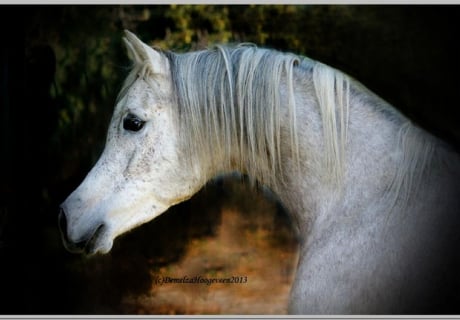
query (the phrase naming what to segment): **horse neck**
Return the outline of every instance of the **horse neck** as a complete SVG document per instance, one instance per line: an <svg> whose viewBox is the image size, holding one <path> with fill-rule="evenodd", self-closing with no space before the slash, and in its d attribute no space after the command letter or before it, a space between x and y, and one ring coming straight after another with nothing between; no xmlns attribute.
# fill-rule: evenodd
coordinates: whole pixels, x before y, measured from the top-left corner
<svg viewBox="0 0 460 320"><path fill-rule="evenodd" d="M368 214L365 209L371 204L377 202L391 187L399 166L403 162L404 155L397 147L401 138L401 128L406 124L410 125L407 119L379 98L356 83L351 85L349 119L347 138L344 149L343 177L339 184L333 183L328 178L329 173L325 167L323 135L318 107L311 98L312 92L305 92L300 99L303 103L300 107L307 111L298 113L301 117L299 124L299 136L301 165L299 171L295 167L295 161L289 157L289 153L285 153L286 157L283 161L284 165L285 179L284 183L276 188L276 193L292 215L294 223L301 234L308 234L313 225L325 220L334 219L334 215L345 219L349 215Z"/></svg>

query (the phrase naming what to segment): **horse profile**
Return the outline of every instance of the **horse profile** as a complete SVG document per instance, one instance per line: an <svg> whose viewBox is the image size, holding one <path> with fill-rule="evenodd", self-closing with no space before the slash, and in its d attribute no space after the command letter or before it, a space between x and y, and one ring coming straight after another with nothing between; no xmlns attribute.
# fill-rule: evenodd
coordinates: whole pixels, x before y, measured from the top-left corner
<svg viewBox="0 0 460 320"><path fill-rule="evenodd" d="M126 30L125 44L134 65L118 97L108 131L106 146L98 161L81 184L62 204L59 221L65 247L72 252L107 253L117 236L155 218L170 207L191 197L210 179L220 174L238 171L268 187L276 194L290 215L300 240L299 261L290 299L289 312L301 314L350 314L450 312L444 305L460 278L455 276L458 259L460 199L460 157L451 147L418 127L395 109L356 81L338 70L304 57L248 45L232 46L217 46L213 49L182 54L152 49Z"/></svg>

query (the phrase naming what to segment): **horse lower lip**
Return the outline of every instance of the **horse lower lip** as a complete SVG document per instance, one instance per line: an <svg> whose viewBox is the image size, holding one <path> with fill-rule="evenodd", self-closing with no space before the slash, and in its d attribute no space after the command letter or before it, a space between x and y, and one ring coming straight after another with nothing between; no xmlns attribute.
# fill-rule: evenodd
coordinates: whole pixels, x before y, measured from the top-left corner
<svg viewBox="0 0 460 320"><path fill-rule="evenodd" d="M86 242L82 241L83 242L73 243L68 243L66 247L67 249L68 250L73 253L82 253L85 249Z"/></svg>
<svg viewBox="0 0 460 320"><path fill-rule="evenodd" d="M84 247L84 252L89 255L96 253L97 249L97 244L98 240L103 232L103 231L105 228L103 224L101 224L95 231L93 234L86 243Z"/></svg>
<svg viewBox="0 0 460 320"><path fill-rule="evenodd" d="M65 248L71 253L80 254L84 253L88 255L94 254L97 250L97 243L100 238L102 231L103 233L104 225L100 225L89 237L85 237L85 240L80 241L76 242L73 242L69 240L66 234L63 235L63 240Z"/></svg>
<svg viewBox="0 0 460 320"><path fill-rule="evenodd" d="M65 238L64 239L64 245L67 250L72 253L78 254L83 252L85 249L87 242L85 241L74 243Z"/></svg>

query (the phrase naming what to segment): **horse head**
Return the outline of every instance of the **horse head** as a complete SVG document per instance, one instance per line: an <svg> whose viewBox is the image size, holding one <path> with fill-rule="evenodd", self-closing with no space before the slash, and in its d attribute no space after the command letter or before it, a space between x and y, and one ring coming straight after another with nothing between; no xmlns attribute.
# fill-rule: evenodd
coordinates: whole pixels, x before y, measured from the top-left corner
<svg viewBox="0 0 460 320"><path fill-rule="evenodd" d="M197 178L197 167L189 167L191 162L186 162L178 147L178 123L174 120L171 104L175 101L172 97L172 88L171 77L167 58L161 53L144 44L134 35L127 31L124 39L130 58L136 63L118 98L109 127L105 148L100 158L81 184L62 204L59 219L59 223L65 247L71 252L106 253L111 249L115 237L158 216L171 206L188 198L202 186Z"/></svg>

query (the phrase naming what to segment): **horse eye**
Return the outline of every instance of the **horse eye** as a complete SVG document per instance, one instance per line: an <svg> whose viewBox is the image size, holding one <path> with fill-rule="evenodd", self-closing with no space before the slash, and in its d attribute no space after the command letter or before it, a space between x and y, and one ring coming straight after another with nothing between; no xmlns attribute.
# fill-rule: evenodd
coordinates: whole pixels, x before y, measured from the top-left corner
<svg viewBox="0 0 460 320"><path fill-rule="evenodd" d="M134 115L132 114L128 114L125 118L123 122L123 128L126 130L136 132L142 129L145 123L145 122Z"/></svg>

